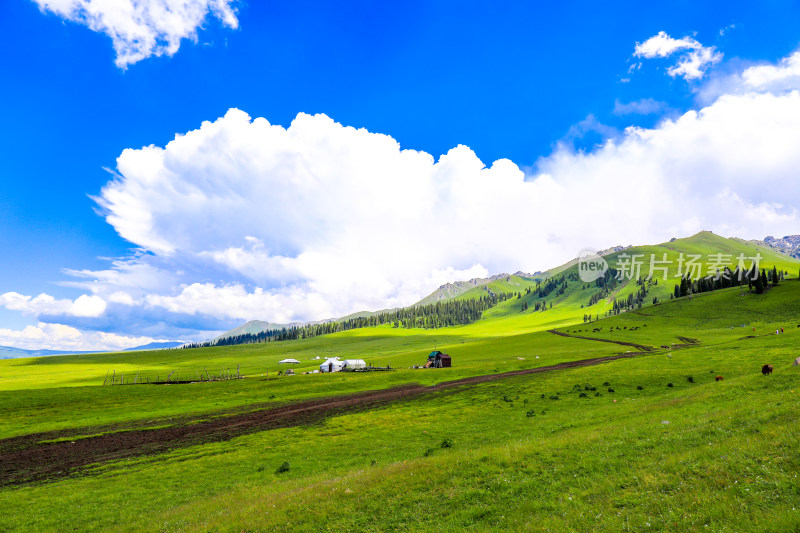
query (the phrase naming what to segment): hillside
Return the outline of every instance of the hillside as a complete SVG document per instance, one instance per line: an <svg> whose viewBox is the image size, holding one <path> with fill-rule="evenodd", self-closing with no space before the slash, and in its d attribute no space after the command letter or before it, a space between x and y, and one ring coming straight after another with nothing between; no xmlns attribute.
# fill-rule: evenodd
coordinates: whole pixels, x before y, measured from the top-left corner
<svg viewBox="0 0 800 533"><path fill-rule="evenodd" d="M274 323L258 320L251 320L242 325L237 327L222 334L215 338L215 341L241 335L252 334L257 334L266 331L283 329L295 325L299 325L299 323L291 324L282 324Z"/></svg>
<svg viewBox="0 0 800 533"><path fill-rule="evenodd" d="M794 276L800 266L800 261L761 245L736 239L728 239L706 231L693 236L656 245L634 246L615 246L599 253L620 276L600 282L585 282L580 279L579 263L577 258L544 273L528 274L520 272L445 284L419 302L407 308L355 313L338 319L302 324L283 325L252 321L220 336L215 341L245 334L257 335L264 332L294 327L301 328L292 338L330 333L347 329L374 326L388 322L403 323L402 319L393 316L418 307L421 313L436 313L436 317L419 322L427 327L438 327L443 323L452 323L454 312L460 317L454 320L463 325L475 320L459 311L452 311L448 318L443 318L441 310L432 308L434 303L461 302L499 296L506 299L483 312L486 318L511 318L529 316L519 327L527 328L531 322L553 323L566 320L594 319L634 308L640 308L670 299L681 277L678 271L694 257L697 268L692 269L692 280L697 280L728 268L736 270L738 257L743 257L748 268L758 253L761 258L760 267L770 270L774 267ZM340 323L339 327L315 328L309 326ZM266 341L262 334L258 339L250 338L245 342Z"/></svg>
<svg viewBox="0 0 800 533"><path fill-rule="evenodd" d="M412 305L419 306L444 301L460 297L465 293L473 289L484 286L509 275L503 273L484 278L475 278L465 281L457 281L444 284L423 299Z"/></svg>
<svg viewBox="0 0 800 533"><path fill-rule="evenodd" d="M510 300L487 312L486 317L509 316L518 313L534 313L537 305L546 305L546 313L555 312L573 316L592 315L595 319L613 311L614 300L627 302L629 297L640 300L642 307L669 300L680 280L681 254L684 258L683 267L691 256L699 256L700 277L711 275L718 269L736 269L738 255L743 254L746 268L750 266L752 257L761 256L760 268L770 270L774 267L796 278L800 261L759 245L721 237L709 232L701 232L693 236L655 245L629 247L603 256L610 268L624 274L618 282L602 286L597 282L583 282L579 276L579 266L576 259L561 268L551 269L558 273L549 279L554 287L537 293L535 285L527 283L532 290L531 294L523 294L519 300ZM634 256L641 266L632 268ZM523 303L528 309L522 311Z"/></svg>

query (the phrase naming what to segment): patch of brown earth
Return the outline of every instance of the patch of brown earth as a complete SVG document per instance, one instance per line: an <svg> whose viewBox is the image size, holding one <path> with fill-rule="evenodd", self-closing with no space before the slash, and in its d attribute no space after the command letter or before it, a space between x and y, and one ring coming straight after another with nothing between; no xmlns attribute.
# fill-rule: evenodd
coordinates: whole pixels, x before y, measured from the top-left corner
<svg viewBox="0 0 800 533"><path fill-rule="evenodd" d="M634 356L633 352L604 357L581 360L522 370L472 377L441 383L431 387L413 384L387 389L305 401L278 407L207 419L200 418L191 423L163 428L122 431L68 441L45 443L40 442L74 434L75 430L23 436L0 441L0 486L16 485L68 476L87 466L125 458L162 453L176 448L211 442L225 441L245 434L280 428L312 424L331 416L370 409L444 389L453 389L511 377L594 365ZM615 343L649 351L649 347L621 342Z"/></svg>

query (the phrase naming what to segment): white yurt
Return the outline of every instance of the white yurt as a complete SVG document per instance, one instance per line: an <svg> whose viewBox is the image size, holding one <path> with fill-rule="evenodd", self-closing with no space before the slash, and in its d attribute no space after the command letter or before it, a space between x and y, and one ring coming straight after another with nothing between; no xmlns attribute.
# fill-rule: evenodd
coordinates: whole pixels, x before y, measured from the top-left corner
<svg viewBox="0 0 800 533"><path fill-rule="evenodd" d="M321 364L319 368L320 372L336 372L341 371L343 366L344 362L339 360L337 356L333 358L330 358Z"/></svg>
<svg viewBox="0 0 800 533"><path fill-rule="evenodd" d="M351 370L365 368L367 366L364 360L356 359L352 359L343 361L343 369L347 370Z"/></svg>

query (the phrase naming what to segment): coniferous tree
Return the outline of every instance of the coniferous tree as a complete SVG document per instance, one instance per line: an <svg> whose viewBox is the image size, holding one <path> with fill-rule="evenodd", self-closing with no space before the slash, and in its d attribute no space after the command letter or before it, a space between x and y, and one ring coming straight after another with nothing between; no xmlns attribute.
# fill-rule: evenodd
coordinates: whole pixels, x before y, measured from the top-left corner
<svg viewBox="0 0 800 533"><path fill-rule="evenodd" d="M681 297L689 295L691 286L686 277L685 276L681 278L680 287L680 295Z"/></svg>

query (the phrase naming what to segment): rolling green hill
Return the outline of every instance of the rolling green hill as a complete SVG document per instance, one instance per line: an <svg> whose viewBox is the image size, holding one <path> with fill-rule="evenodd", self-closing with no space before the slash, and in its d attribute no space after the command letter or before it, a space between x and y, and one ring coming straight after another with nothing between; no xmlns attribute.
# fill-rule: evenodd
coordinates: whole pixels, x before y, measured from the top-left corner
<svg viewBox="0 0 800 533"><path fill-rule="evenodd" d="M602 287L579 280L579 265L574 261L562 268L551 269L556 273L550 279L566 282L563 291L557 290L540 297L535 291L523 295L519 301L507 301L486 313L486 318L507 317L521 311L522 303L527 304L527 313L533 313L537 303L547 302L549 313L551 304L565 313L591 314L595 317L605 315L612 307L613 299L622 300L642 289L642 285L636 283L639 278L653 277L650 283L643 283L647 290L645 305L650 305L655 297L662 302L669 299L680 279L679 269L681 254L685 265L692 255L700 257L701 276L707 276L726 266L735 271L740 254L744 256L746 266L750 267L753 257L760 255L760 267L769 270L775 267L796 279L800 262L770 249L738 240L720 237L710 232L702 232L690 237L652 246L636 246L604 256L609 266L618 270L633 271L634 260L640 264L634 276L623 276L615 288L605 294ZM718 259L716 254L721 254L721 260L713 261L716 268L710 272L708 258ZM535 288L530 280L520 279L512 281ZM498 290L520 290L513 285L498 288ZM605 295L592 304L592 297L600 294ZM468 297L476 293L466 293L461 297Z"/></svg>
<svg viewBox="0 0 800 533"><path fill-rule="evenodd" d="M581 281L578 258L545 272L529 275L519 272L513 275L503 274L444 285L419 302L406 309L417 308L424 314L434 312L433 304L479 299L491 295L516 295L518 299L510 298L484 313L486 319L509 318L518 313L555 312L547 317L531 317L531 323L551 323L553 319L583 320L590 316L594 319L618 312L620 307L639 307L670 299L683 273L690 272L693 280L714 275L728 267L734 272L740 262L748 269L758 256L760 268L770 270L774 267L787 275L796 276L800 261L768 247L738 239L727 239L708 232L701 232L691 237L651 246L616 247L600 253L611 268L616 270L619 278L603 285ZM252 321L221 336L217 340L247 333L254 335L264 331L283 329L287 326ZM356 313L339 319L316 323L342 324L357 318L376 318L376 324L395 320L380 320L381 316L402 310L381 311ZM312 328L300 332L300 337L320 334ZM342 326L339 330L372 325L367 320L363 324ZM239 342L252 342L256 340L251 338ZM696 266L689 269L690 261Z"/></svg>

